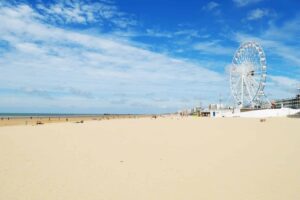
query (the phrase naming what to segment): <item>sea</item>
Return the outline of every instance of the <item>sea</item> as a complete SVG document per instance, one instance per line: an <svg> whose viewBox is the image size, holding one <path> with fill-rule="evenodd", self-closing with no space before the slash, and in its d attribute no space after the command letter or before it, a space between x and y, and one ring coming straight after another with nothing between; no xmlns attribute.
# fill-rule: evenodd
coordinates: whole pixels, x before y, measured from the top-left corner
<svg viewBox="0 0 300 200"><path fill-rule="evenodd" d="M77 114L71 113L73 114L67 113L0 113L0 118L8 118L6 117L15 118L33 117L95 117L116 115L116 114L81 114Z"/></svg>

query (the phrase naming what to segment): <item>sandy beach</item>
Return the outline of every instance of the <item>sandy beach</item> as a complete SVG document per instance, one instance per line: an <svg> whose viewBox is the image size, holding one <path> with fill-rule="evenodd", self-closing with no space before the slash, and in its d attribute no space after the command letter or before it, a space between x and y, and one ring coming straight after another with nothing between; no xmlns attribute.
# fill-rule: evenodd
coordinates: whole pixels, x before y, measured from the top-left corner
<svg viewBox="0 0 300 200"><path fill-rule="evenodd" d="M92 200L188 200L254 200L296 200L300 199L300 123L299 119L281 118L271 118L261 123L259 119L233 118L220 118L216 119L191 117L185 118L169 117L156 119L148 118L103 120L80 123L51 123L38 126L21 125L0 127L0 199L7 200L22 200L26 199L35 200L81 200L85 199Z"/></svg>

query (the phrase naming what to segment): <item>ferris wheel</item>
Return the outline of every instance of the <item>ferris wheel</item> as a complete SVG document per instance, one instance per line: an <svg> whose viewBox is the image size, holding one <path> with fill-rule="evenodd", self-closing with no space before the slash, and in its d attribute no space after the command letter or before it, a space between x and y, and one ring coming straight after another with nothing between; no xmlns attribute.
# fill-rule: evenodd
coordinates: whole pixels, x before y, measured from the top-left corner
<svg viewBox="0 0 300 200"><path fill-rule="evenodd" d="M232 61L232 65L230 69L230 81L231 91L234 98L236 102L239 107L252 107L256 106L261 103L262 99L264 95L264 89L266 81L266 72L267 68L266 63L266 57L264 52L262 48L258 43L254 42L246 42L241 45L235 53Z"/></svg>

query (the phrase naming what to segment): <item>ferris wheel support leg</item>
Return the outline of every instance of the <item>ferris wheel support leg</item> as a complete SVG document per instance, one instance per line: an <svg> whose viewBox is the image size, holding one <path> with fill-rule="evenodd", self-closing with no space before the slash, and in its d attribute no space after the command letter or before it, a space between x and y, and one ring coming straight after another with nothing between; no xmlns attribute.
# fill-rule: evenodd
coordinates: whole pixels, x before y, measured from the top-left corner
<svg viewBox="0 0 300 200"><path fill-rule="evenodd" d="M264 93L264 96L267 102L268 106L272 107L270 106L272 105L270 101Z"/></svg>
<svg viewBox="0 0 300 200"><path fill-rule="evenodd" d="M244 77L242 74L241 88L242 92L241 90L241 107L243 107L244 99L243 100L244 94Z"/></svg>

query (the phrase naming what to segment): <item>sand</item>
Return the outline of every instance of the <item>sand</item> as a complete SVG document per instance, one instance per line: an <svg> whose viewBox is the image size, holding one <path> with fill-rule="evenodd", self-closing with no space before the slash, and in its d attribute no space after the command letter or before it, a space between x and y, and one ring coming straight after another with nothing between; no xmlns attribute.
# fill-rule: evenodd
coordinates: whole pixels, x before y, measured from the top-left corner
<svg viewBox="0 0 300 200"><path fill-rule="evenodd" d="M7 200L84 200L151 200L270 200L300 200L300 123L299 119L279 118L272 118L262 122L258 119L232 118L174 118L152 118L131 119L121 119L86 122L82 124L70 123L55 123L38 126L14 126L0 127L0 199Z"/></svg>

